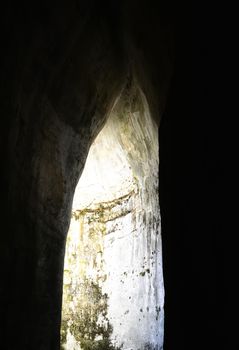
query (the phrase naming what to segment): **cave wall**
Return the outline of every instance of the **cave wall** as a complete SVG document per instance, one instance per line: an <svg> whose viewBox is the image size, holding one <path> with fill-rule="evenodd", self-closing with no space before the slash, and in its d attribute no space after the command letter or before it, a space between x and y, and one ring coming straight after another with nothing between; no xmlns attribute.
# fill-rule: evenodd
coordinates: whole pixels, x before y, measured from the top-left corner
<svg viewBox="0 0 239 350"><path fill-rule="evenodd" d="M83 173L76 188L72 209L73 213L66 246L62 323L62 342L67 350L83 348L110 349L110 345L116 349L146 349L157 350L163 348L164 298L160 213L158 197L158 127L151 117L145 96L138 90L137 95L132 92L126 107L123 93L105 125L90 149Z"/></svg>
<svg viewBox="0 0 239 350"><path fill-rule="evenodd" d="M8 234L3 237L4 257L1 267L4 275L2 297L3 302L2 313L3 330L2 339L8 349L22 348L59 349L59 333L61 312L62 276L65 239L70 217L70 211L74 188L81 172L90 143L107 116L107 112L114 98L115 91L121 89L123 72L114 68L118 65L111 34L104 22L100 23L100 16L96 13L87 18L77 30L79 11L72 7L52 8L42 3L27 10L23 8L9 8L8 18L13 15L12 23L16 21L9 46L11 61L15 59L11 73L14 77L9 84L10 107L6 112L5 118L9 121L7 158L6 167L8 174L6 189L7 216L10 222ZM66 92L75 91L76 97ZM61 109L71 104L72 108ZM85 63L79 63L82 56ZM82 41L82 35L88 38ZM108 78L108 87L104 84ZM82 84L76 88L76 82ZM98 43L100 38L104 44ZM106 66L102 71L101 65ZM78 123L74 123L78 116ZM102 77L104 71L108 72Z"/></svg>
<svg viewBox="0 0 239 350"><path fill-rule="evenodd" d="M132 75L138 75L138 79L142 81L142 89L153 90L152 75L159 77L158 85L162 81L163 91L167 88L170 78L170 64L163 61L142 78L139 73L143 65L150 67L148 50L142 50L144 43L154 44L148 40L149 32L137 46L130 44L136 35L132 30L133 8L129 8L126 2L123 7L117 2L114 6L110 1L100 2L82 2L54 4L43 1L30 4L5 3L2 19L3 28L2 35L6 53L1 57L2 79L1 89L3 97L2 111L4 128L2 129L1 148L3 165L2 180L4 190L2 196L2 209L3 221L9 222L7 229L1 236L1 274L2 278L1 299L2 341L7 349L23 348L28 349L58 349L60 344L60 329L63 261L66 234L70 218L70 211L74 189L82 170L89 146L103 125L119 94ZM151 101L150 105L155 110L159 103L156 94L149 94ZM137 64L137 49L144 57L144 62L139 59ZM147 14L149 23L154 14L151 10ZM168 74L161 76L160 72L164 66ZM132 67L137 67L138 72L132 73ZM144 8L136 17L142 17ZM157 51L154 60L161 56Z"/></svg>
<svg viewBox="0 0 239 350"><path fill-rule="evenodd" d="M222 336L217 334L222 322L221 304L217 299L218 254L215 250L214 228L220 231L217 216L222 210L214 200L220 192L221 174L217 169L224 169L217 147L208 156L207 147L211 134L202 137L210 117L201 106L206 94L205 89L206 79L197 91L200 101L192 112L191 67L188 9L182 2L176 4L172 1L138 1L116 2L106 1L48 2L44 1L24 2L4 2L1 8L1 120L0 150L1 154L1 237L0 272L1 278L0 321L1 343L5 349L59 349L61 289L65 237L69 222L73 189L80 175L89 144L87 140L93 139L102 126L126 80L134 72L149 102L152 113L156 118L166 108L159 131L160 153L160 192L166 297L165 302L165 350L180 349L212 348L222 344ZM172 60L176 63L169 96L165 103L172 71ZM75 168L69 153L82 156ZM205 76L202 66L205 59L197 63L196 71ZM210 227L203 225L200 215L202 208ZM209 173L212 167L216 169L215 183ZM206 242L206 254L201 258L203 242ZM191 122L192 113L196 116L195 124ZM172 51L172 32L175 47Z"/></svg>

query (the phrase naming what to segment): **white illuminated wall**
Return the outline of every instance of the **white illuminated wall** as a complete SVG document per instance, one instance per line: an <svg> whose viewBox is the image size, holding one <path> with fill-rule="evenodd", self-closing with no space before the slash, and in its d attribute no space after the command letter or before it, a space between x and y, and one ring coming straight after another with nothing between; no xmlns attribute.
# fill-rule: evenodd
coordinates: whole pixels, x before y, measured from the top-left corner
<svg viewBox="0 0 239 350"><path fill-rule="evenodd" d="M109 336L115 348L122 346L123 350L142 350L147 349L156 350L163 349L164 294L162 263L160 212L158 198L158 131L149 114L146 102L142 95L143 110L130 112L122 118L117 112L113 113L105 126L91 147L84 170L75 192L72 211L73 215L68 235L65 259L64 290L62 319L65 320L64 327L65 335L64 348L70 350L84 349L84 343L75 331L71 331L73 324L78 322L77 314L84 314L83 309L91 308L98 318L98 323L107 326L107 321L111 326ZM91 297L91 292L87 293L83 290L88 281L93 281L100 296L107 295L107 307L100 311L98 307L93 307L95 295ZM96 343L105 337L99 333L94 339Z"/></svg>

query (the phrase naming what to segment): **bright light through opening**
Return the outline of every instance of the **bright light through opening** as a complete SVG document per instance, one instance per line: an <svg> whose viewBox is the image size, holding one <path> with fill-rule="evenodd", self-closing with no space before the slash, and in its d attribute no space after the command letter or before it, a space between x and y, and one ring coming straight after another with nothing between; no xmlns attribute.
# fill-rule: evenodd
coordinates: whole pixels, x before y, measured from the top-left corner
<svg viewBox="0 0 239 350"><path fill-rule="evenodd" d="M161 349L163 345L163 309L164 297L160 221L160 213L158 199L158 135L157 128L151 119L145 99L142 94L138 110L114 111L91 147L84 170L76 189L73 204L71 225L68 233L65 257L61 337L62 349L102 350L127 349L137 350L150 349Z"/></svg>

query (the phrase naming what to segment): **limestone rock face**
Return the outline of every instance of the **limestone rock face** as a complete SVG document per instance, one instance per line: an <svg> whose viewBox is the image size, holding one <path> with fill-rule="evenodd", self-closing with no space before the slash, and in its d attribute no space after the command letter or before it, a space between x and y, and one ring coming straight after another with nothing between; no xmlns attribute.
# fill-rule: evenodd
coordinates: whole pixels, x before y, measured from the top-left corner
<svg viewBox="0 0 239 350"><path fill-rule="evenodd" d="M20 2L5 2L1 10L3 29L1 33L4 52L1 56L1 109L2 127L0 132L2 171L0 175L2 187L1 198L1 222L8 224L0 238L1 254L1 286L0 290L1 306L1 339L4 349L45 350L58 350L60 346L60 335L63 275L66 236L68 231L74 190L81 175L90 146L104 125L115 103L130 80L135 79L147 98L152 117L158 121L163 109L172 73L171 43L166 10L157 11L151 3L140 4L134 0L126 1L65 1L56 3L42 0L30 2L24 5ZM137 179L146 184L152 182L142 172L142 163L134 164L134 158L130 152L127 156ZM121 143L134 149L134 136L130 137L127 145L121 132ZM146 193L141 193L142 202L148 201Z"/></svg>
<svg viewBox="0 0 239 350"><path fill-rule="evenodd" d="M162 264L160 213L158 199L158 138L157 127L152 120L145 98L141 92L137 105L121 108L121 114L116 106L107 123L91 147L83 173L76 189L73 204L72 218L67 240L64 273L64 284L62 326L62 343L66 350L91 348L100 349L100 344L104 343L104 349L122 348L126 350L161 349L163 345L164 295Z"/></svg>

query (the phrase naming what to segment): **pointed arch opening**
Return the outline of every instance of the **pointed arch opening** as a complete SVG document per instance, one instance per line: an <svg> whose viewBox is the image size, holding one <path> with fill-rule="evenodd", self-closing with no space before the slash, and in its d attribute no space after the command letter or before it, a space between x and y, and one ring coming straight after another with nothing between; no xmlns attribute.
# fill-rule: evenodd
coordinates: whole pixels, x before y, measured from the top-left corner
<svg viewBox="0 0 239 350"><path fill-rule="evenodd" d="M158 350L163 348L164 296L161 237L161 225L158 189L158 172L159 162L158 139L158 127L151 117L146 99L141 90L136 88L129 97L124 95L114 107L105 125L91 146L83 172L75 191L72 209L72 218L67 238L64 267L63 297L61 333L61 348L68 350L109 350L119 349L128 350Z"/></svg>

